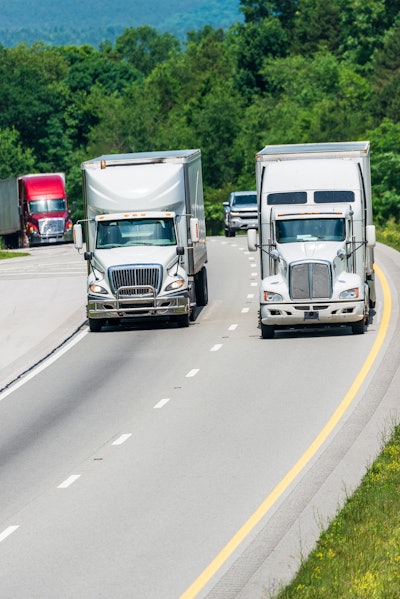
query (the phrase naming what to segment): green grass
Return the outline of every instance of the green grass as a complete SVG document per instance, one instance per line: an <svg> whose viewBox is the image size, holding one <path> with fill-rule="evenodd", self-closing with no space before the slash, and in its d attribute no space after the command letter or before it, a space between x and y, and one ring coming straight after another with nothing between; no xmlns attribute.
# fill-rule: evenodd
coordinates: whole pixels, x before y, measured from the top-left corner
<svg viewBox="0 0 400 599"><path fill-rule="evenodd" d="M386 227L382 228L377 228L377 241L378 241L395 249L400 252L400 224L389 222Z"/></svg>
<svg viewBox="0 0 400 599"><path fill-rule="evenodd" d="M339 599L343 598L394 599L400 597L400 425L395 428L391 439L368 471L356 492L348 498L343 508L320 538L315 549L302 564L296 578L275 596L279 599Z"/></svg>
<svg viewBox="0 0 400 599"><path fill-rule="evenodd" d="M5 259L21 257L30 255L28 254L30 253L22 252L15 252L7 250L0 250L0 260L4 260Z"/></svg>

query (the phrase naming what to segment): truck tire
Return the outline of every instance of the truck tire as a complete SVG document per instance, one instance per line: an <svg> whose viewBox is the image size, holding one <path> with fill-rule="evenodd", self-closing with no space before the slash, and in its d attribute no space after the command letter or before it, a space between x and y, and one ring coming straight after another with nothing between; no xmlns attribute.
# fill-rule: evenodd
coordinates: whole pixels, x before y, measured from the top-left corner
<svg viewBox="0 0 400 599"><path fill-rule="evenodd" d="M365 319L363 318L362 320L352 323L351 328L352 326L352 333L355 335L364 334L365 330Z"/></svg>
<svg viewBox="0 0 400 599"><path fill-rule="evenodd" d="M203 267L200 272L195 275L195 286L196 302L197 306L206 306L208 303L208 291L207 272L205 267Z"/></svg>
<svg viewBox="0 0 400 599"><path fill-rule="evenodd" d="M95 319L89 318L89 327L91 332L100 332L102 328L102 327L105 323L106 322L105 319Z"/></svg>
<svg viewBox="0 0 400 599"><path fill-rule="evenodd" d="M265 339L272 339L274 336L275 330L273 326L271 325L266 325L262 323L261 324L261 330L262 338Z"/></svg>
<svg viewBox="0 0 400 599"><path fill-rule="evenodd" d="M174 317L174 320L179 328L184 328L189 327L190 322L190 318L188 313L184 313L186 314L181 314Z"/></svg>

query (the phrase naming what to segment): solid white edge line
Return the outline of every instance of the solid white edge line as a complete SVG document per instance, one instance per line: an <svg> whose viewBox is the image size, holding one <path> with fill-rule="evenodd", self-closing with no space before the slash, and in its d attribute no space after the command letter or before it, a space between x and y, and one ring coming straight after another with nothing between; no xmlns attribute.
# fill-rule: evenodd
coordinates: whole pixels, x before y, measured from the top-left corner
<svg viewBox="0 0 400 599"><path fill-rule="evenodd" d="M14 526L10 526L7 528L1 533L0 534L0 543L13 533L19 528L19 525L12 525Z"/></svg>
<svg viewBox="0 0 400 599"><path fill-rule="evenodd" d="M131 433L125 433L127 434L123 434L115 440L112 444L113 446L120 445L127 441L132 435Z"/></svg>
<svg viewBox="0 0 400 599"><path fill-rule="evenodd" d="M155 405L153 409L160 409L170 401L170 398L165 398L163 399L162 399Z"/></svg>
<svg viewBox="0 0 400 599"><path fill-rule="evenodd" d="M79 479L81 475L72 475L69 477L59 485L58 486L57 488L62 489L68 488L70 486L78 479Z"/></svg>
<svg viewBox="0 0 400 599"><path fill-rule="evenodd" d="M21 387L57 360L68 351L75 345L84 337L88 334L89 330L85 330L80 333L64 346L58 350L57 350L55 354L48 357L40 364L36 367L29 373L10 387L0 394L0 401L4 399L16 390Z"/></svg>

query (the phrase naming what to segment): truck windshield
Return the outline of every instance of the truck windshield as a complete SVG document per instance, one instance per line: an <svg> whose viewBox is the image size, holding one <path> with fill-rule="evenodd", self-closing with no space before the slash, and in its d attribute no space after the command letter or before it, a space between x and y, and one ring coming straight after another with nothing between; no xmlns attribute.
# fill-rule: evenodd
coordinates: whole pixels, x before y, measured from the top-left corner
<svg viewBox="0 0 400 599"><path fill-rule="evenodd" d="M63 198L57 198L59 199L41 200L34 200L27 203L29 207L29 211L31 214L40 213L53 212L57 212L66 211L66 200Z"/></svg>
<svg viewBox="0 0 400 599"><path fill-rule="evenodd" d="M314 219L300 219L276 221L276 238L278 243L286 243L302 241L343 241L345 238L345 219L341 218L319 218Z"/></svg>
<svg viewBox="0 0 400 599"><path fill-rule="evenodd" d="M242 195L235 195L232 200L232 206L241 206L256 205L257 203L257 197L255 192L254 194Z"/></svg>
<svg viewBox="0 0 400 599"><path fill-rule="evenodd" d="M131 219L103 221L98 221L96 249L104 249L116 247L137 246L151 245L152 246L161 246L176 245L176 238L173 218L158 218L156 219L145 218L141 219Z"/></svg>

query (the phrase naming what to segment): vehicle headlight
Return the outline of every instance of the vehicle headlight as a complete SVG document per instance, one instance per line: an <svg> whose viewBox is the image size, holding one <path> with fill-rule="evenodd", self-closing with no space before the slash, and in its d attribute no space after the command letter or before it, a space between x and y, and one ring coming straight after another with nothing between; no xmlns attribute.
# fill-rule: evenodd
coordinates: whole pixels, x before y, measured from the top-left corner
<svg viewBox="0 0 400 599"><path fill-rule="evenodd" d="M176 279L168 285L166 286L165 290L167 291L171 291L180 289L185 284L185 280L182 278L180 277Z"/></svg>
<svg viewBox="0 0 400 599"><path fill-rule="evenodd" d="M339 296L339 299L350 300L358 299L359 297L359 289L357 286L356 288L352 288L341 292Z"/></svg>
<svg viewBox="0 0 400 599"><path fill-rule="evenodd" d="M270 291L264 291L263 293L264 301L267 302L272 303L279 302L283 301L283 297L278 293Z"/></svg>
<svg viewBox="0 0 400 599"><path fill-rule="evenodd" d="M232 212L229 214L233 217L239 217L240 215L240 213L238 212Z"/></svg>
<svg viewBox="0 0 400 599"><path fill-rule="evenodd" d="M105 288L97 284L94 283L89 285L89 289L92 293L97 294L107 294L108 292Z"/></svg>

